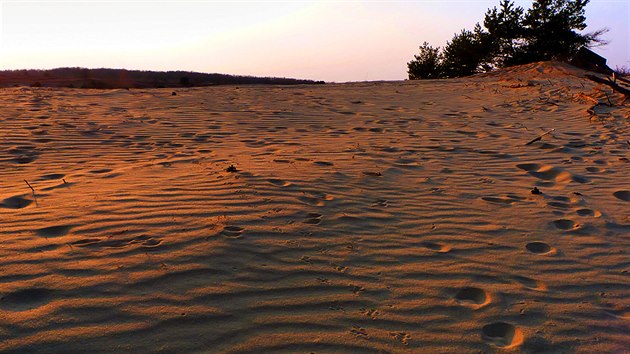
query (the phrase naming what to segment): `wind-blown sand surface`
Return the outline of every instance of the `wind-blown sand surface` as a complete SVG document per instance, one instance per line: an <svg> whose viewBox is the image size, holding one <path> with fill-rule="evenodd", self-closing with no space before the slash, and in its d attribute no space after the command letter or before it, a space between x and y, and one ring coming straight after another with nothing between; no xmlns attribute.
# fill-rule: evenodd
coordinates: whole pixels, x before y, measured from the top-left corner
<svg viewBox="0 0 630 354"><path fill-rule="evenodd" d="M491 74L456 80L285 87L217 87L170 90L92 90L11 88L0 92L0 351L19 352L360 352L623 352L630 348L630 158L628 102L605 87L582 78L584 72L561 64L539 63ZM524 144L552 128L555 132L530 145ZM225 171L232 164L238 172ZM543 194L530 193L536 186Z"/></svg>

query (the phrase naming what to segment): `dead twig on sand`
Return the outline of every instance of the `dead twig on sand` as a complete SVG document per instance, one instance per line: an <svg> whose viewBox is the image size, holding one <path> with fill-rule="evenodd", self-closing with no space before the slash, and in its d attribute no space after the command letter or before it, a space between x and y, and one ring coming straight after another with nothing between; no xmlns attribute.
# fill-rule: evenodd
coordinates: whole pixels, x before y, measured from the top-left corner
<svg viewBox="0 0 630 354"><path fill-rule="evenodd" d="M557 103L550 101L552 99L549 97L541 97L543 96L539 97L540 101L542 101L544 103L556 106L560 106Z"/></svg>
<svg viewBox="0 0 630 354"><path fill-rule="evenodd" d="M611 107L615 105L611 102L611 101L609 96L607 92L604 91L604 93L609 104L610 107L611 105Z"/></svg>
<svg viewBox="0 0 630 354"><path fill-rule="evenodd" d="M606 79L598 77L594 75L586 75L587 78L593 81L598 83L607 85L611 87L614 90L627 96L630 96L630 90L627 89L617 84L610 79Z"/></svg>
<svg viewBox="0 0 630 354"><path fill-rule="evenodd" d="M524 129L527 131L529 131L529 130L524 124L520 123L518 123L518 122L514 124L514 126L519 128Z"/></svg>
<svg viewBox="0 0 630 354"><path fill-rule="evenodd" d="M579 93L578 95L577 93L577 97L587 100L589 100L593 102L597 105L600 104L599 100L596 99L590 96L583 93Z"/></svg>
<svg viewBox="0 0 630 354"><path fill-rule="evenodd" d="M539 141L545 136L555 131L555 128L546 132L532 140L525 144L525 145L529 145L534 143L535 142Z"/></svg>
<svg viewBox="0 0 630 354"><path fill-rule="evenodd" d="M24 181L28 186L31 189L33 198L35 202L36 206L38 206L38 203L37 198L35 194L35 190L31 185L25 178Z"/></svg>

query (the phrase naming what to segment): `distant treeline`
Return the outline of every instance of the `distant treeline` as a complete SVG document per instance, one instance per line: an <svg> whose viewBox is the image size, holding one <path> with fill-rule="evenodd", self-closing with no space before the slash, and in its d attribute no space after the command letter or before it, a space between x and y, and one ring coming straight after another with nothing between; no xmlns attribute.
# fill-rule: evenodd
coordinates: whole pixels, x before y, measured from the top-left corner
<svg viewBox="0 0 630 354"><path fill-rule="evenodd" d="M287 78L242 76L212 73L213 74L195 72L179 71L170 71L164 72L115 69L58 68L47 70L10 70L0 71L0 87L21 86L44 87L92 88L101 89L128 88L151 88L184 87L238 84L259 84L282 85L311 84L323 84L323 81L306 80Z"/></svg>

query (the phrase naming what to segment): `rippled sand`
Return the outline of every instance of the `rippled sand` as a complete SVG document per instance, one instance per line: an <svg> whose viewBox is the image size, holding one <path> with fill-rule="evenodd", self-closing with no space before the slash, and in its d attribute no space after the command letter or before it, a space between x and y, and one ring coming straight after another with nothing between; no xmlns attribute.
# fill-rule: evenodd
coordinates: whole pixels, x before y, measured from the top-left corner
<svg viewBox="0 0 630 354"><path fill-rule="evenodd" d="M630 347L630 159L628 103L609 89L582 78L582 71L558 64L541 63L472 78L438 81L371 83L285 87L230 86L173 90L92 90L11 88L0 90L0 351L19 352L381 352L468 352L504 350L531 352L622 352ZM555 132L530 145L524 144L554 127ZM536 186L543 194L530 193Z"/></svg>

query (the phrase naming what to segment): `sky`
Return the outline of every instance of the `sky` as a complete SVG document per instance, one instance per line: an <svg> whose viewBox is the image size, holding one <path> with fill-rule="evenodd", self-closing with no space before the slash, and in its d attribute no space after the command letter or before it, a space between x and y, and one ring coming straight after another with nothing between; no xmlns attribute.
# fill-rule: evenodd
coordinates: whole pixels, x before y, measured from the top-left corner
<svg viewBox="0 0 630 354"><path fill-rule="evenodd" d="M117 68L148 70L182 70L243 75L307 78L332 82L386 80L401 80L406 78L406 64L418 51L418 46L426 41L435 46L442 46L463 28L471 29L478 22L482 22L485 10L498 5L499 1L474 0L351 1L114 1L0 0L0 69L44 69L60 67ZM630 0L592 0L586 7L587 32L606 27L610 31L603 37L611 43L595 50L608 59L609 67L630 67ZM516 0L517 5L528 8L532 2Z"/></svg>

